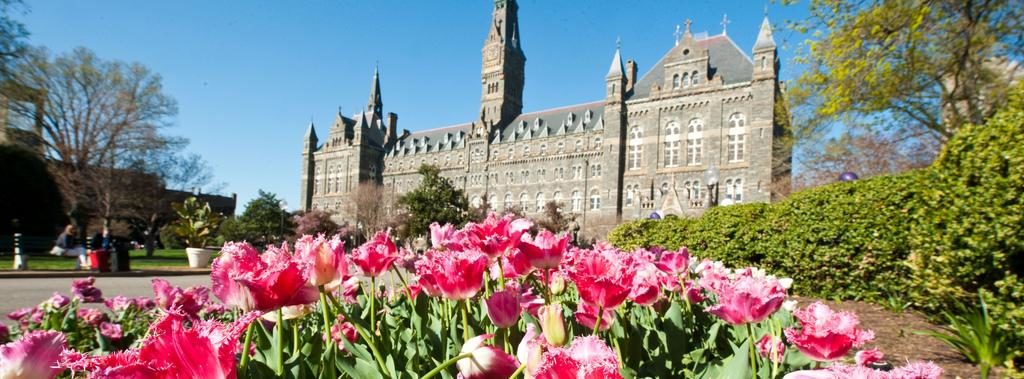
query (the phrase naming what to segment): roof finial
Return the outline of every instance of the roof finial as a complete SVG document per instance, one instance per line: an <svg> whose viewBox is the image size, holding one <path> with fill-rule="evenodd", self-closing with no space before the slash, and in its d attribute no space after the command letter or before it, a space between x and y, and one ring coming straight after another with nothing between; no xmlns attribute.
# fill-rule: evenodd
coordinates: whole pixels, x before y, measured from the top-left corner
<svg viewBox="0 0 1024 379"><path fill-rule="evenodd" d="M688 19L686 19L684 23L685 23L685 34L691 34L691 28L692 20Z"/></svg>
<svg viewBox="0 0 1024 379"><path fill-rule="evenodd" d="M338 113L339 115L343 115L342 111L342 107L340 104L338 107Z"/></svg>
<svg viewBox="0 0 1024 379"><path fill-rule="evenodd" d="M727 19L727 14L723 14L723 18L721 22L721 24L723 29L722 31L722 35L726 35L727 33L727 26L731 21Z"/></svg>
<svg viewBox="0 0 1024 379"><path fill-rule="evenodd" d="M616 48L618 51L621 47L621 37L619 36L617 36L616 43Z"/></svg>
<svg viewBox="0 0 1024 379"><path fill-rule="evenodd" d="M675 46L679 44L679 40L682 34L680 31L680 26L677 24L675 27L675 32L673 33Z"/></svg>
<svg viewBox="0 0 1024 379"><path fill-rule="evenodd" d="M768 16L768 5L766 2L764 5L764 17L767 18Z"/></svg>

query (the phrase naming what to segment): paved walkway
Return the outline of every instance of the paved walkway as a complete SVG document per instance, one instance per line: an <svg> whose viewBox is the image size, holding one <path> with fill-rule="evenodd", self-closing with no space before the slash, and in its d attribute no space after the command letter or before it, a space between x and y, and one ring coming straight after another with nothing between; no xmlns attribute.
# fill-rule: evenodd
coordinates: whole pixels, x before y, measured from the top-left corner
<svg viewBox="0 0 1024 379"><path fill-rule="evenodd" d="M5 316L10 312L20 308L35 306L50 297L55 291L71 297L70 288L73 278L64 277L28 278L6 278L0 277L0 322L10 325L11 321ZM106 277L98 276L96 280L96 286L102 290L104 297L110 297L118 295L133 296L153 296L151 280L154 276L123 277ZM197 285L210 286L209 274L200 275L161 276L176 286L185 287Z"/></svg>

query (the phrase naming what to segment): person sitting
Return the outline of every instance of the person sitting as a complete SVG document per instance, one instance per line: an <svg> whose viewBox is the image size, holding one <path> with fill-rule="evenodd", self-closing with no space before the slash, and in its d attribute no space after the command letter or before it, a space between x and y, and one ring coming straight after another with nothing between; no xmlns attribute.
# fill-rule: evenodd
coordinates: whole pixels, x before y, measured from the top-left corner
<svg viewBox="0 0 1024 379"><path fill-rule="evenodd" d="M111 249L113 241L108 227L103 227L101 231L96 233L92 238L91 245L92 243L91 250L103 250L108 251Z"/></svg>
<svg viewBox="0 0 1024 379"><path fill-rule="evenodd" d="M74 226L69 224L65 228L63 232L58 237L54 247L51 251L51 255L72 257L76 257L75 270L81 270L82 266L87 264L87 253L84 247L75 245L75 230Z"/></svg>

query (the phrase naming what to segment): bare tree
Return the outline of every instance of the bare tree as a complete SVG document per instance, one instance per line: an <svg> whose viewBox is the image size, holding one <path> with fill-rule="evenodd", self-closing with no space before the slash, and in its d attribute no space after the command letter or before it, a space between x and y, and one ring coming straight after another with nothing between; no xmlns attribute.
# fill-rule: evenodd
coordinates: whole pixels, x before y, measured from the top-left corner
<svg viewBox="0 0 1024 379"><path fill-rule="evenodd" d="M26 118L40 120L40 138L45 154L51 161L53 174L64 196L69 214L78 221L92 207L106 218L113 216L115 203L118 170L127 168L132 162L127 158L166 147L171 141L159 132L177 112L175 101L162 92L161 77L140 64L102 60L88 49L79 48L70 53L52 57L44 48L32 48L15 64L13 79L18 85L7 86L5 91L40 90L44 99L41 113L27 103L11 102L12 111ZM11 98L25 98L24 94L4 94Z"/></svg>
<svg viewBox="0 0 1024 379"><path fill-rule="evenodd" d="M544 208L543 217L536 220L536 225L540 227L548 230L554 233L559 233L568 230L570 222L573 220L573 216L567 216L563 211L563 204L552 200L544 204Z"/></svg>
<svg viewBox="0 0 1024 379"><path fill-rule="evenodd" d="M848 132L819 144L805 147L802 157L802 169L794 185L799 189L835 182L840 174L846 172L853 172L862 178L903 172L928 166L935 158L939 144L935 139L939 137L923 129L914 134L909 128L888 133L867 128Z"/></svg>
<svg viewBox="0 0 1024 379"><path fill-rule="evenodd" d="M373 182L366 181L359 184L353 193L351 199L347 205L348 208L346 214L355 216L355 222L363 224L362 233L370 233L384 229L388 226L393 213L396 212L395 201L394 196L382 186Z"/></svg>

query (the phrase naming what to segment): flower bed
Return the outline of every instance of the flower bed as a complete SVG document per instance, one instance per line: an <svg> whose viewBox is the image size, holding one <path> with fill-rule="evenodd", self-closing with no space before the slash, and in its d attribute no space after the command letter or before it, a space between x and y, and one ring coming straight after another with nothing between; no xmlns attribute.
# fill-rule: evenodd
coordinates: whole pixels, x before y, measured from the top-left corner
<svg viewBox="0 0 1024 379"><path fill-rule="evenodd" d="M58 375L95 378L374 377L399 378L553 378L682 377L823 378L862 377L895 378L938 378L942 369L922 361L894 368L878 350L861 350L850 360L851 352L873 339L873 332L859 328L857 316L816 303L797 310L786 296L792 280L774 277L756 268L729 269L719 262L692 258L686 249L623 251L601 243L588 250L572 246L570 238L543 231L531 235L531 221L493 215L459 229L449 225L431 227L432 248L420 255L398 248L387 232L378 232L371 240L347 253L339 237L304 236L293 245L274 246L261 253L245 243L227 243L211 271L211 287L177 288L160 279L153 279L154 298L104 297L92 278L73 282L71 298L56 294L35 308L20 310L8 315L17 322L15 341L0 347L0 377L51 378ZM81 305L103 302L106 311ZM0 342L9 339L3 327Z"/></svg>

